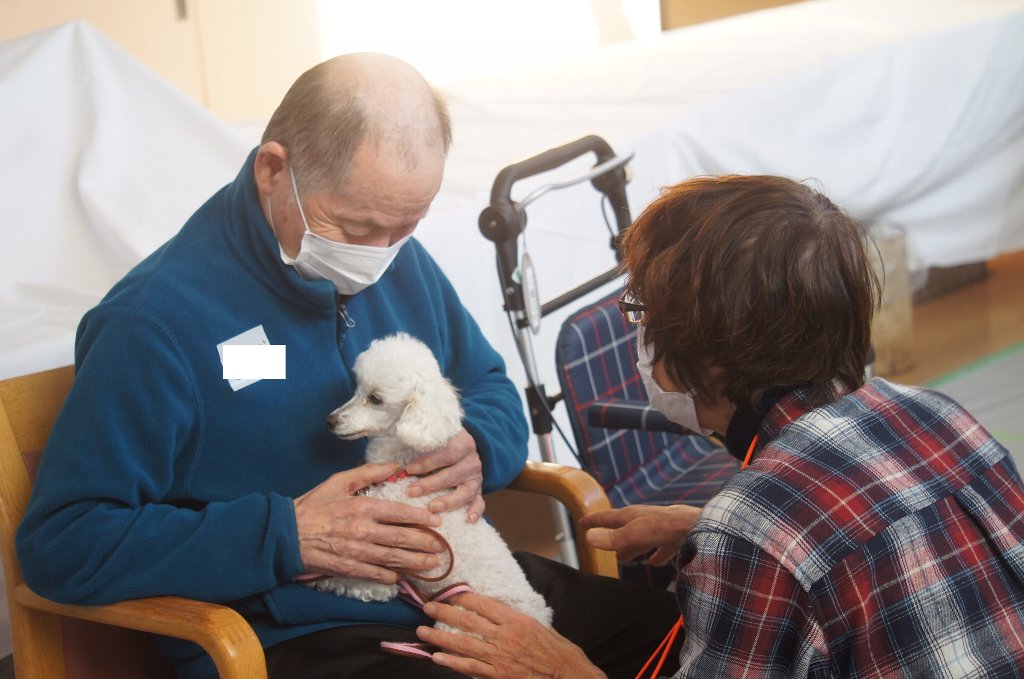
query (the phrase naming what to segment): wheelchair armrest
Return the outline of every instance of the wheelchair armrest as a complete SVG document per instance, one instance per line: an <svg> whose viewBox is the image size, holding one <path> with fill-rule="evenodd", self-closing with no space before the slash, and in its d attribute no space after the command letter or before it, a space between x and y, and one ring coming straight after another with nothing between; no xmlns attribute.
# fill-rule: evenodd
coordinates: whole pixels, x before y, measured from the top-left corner
<svg viewBox="0 0 1024 679"><path fill-rule="evenodd" d="M531 460L527 462L520 474L507 488L514 490L541 494L555 498L564 504L576 525L583 515L612 507L604 490L590 474L573 467ZM617 578L619 572L617 560L613 552L593 548L586 543L579 531L575 539L581 572Z"/></svg>
<svg viewBox="0 0 1024 679"><path fill-rule="evenodd" d="M264 653L258 637L245 619L234 610L225 606L178 597L167 596L130 600L100 606L82 606L57 603L39 596L22 583L14 589L14 597L18 604L30 609L109 625L193 641L202 647L212 658L222 679L263 679L267 677Z"/></svg>
<svg viewBox="0 0 1024 679"><path fill-rule="evenodd" d="M632 429L685 435L693 433L668 419L647 401L614 399L595 402L587 408L588 422L591 426L612 429Z"/></svg>

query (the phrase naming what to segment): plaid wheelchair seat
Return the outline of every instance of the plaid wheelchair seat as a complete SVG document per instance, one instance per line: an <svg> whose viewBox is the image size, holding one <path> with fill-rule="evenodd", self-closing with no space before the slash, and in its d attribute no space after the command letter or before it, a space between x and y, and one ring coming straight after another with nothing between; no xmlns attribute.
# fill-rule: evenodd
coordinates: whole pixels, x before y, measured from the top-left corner
<svg viewBox="0 0 1024 679"><path fill-rule="evenodd" d="M563 323L556 343L556 365L573 432L581 457L606 491L612 504L619 507L637 503L703 505L738 468L737 461L712 440L698 435L685 434L649 405L644 387L636 368L636 327L626 322L616 306L622 292L617 292L577 312ZM624 429L616 421L616 415L632 420L635 428Z"/></svg>

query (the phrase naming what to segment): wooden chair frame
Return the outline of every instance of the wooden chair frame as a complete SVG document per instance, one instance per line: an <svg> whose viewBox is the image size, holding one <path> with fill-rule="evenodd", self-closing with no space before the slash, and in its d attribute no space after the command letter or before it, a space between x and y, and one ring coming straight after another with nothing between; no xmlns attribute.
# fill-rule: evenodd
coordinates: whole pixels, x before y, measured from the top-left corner
<svg viewBox="0 0 1024 679"><path fill-rule="evenodd" d="M45 446L50 431L74 379L73 366L66 367L0 381L0 528L3 540L0 548L9 607L15 668L17 679L66 679L70 674L65 658L66 640L61 622L63 618L185 639L199 644L212 658L221 677L228 679L259 679L267 677L263 650L256 634L240 614L226 606L171 596L145 598L98 606L81 606L56 603L34 593L25 584L15 551L14 534L27 506L34 474L34 462ZM592 477L578 469L529 461L511 489L551 496L565 504L575 522L584 514L611 507L603 490ZM581 539L578 544L581 571L617 577L618 569L614 554L589 547Z"/></svg>

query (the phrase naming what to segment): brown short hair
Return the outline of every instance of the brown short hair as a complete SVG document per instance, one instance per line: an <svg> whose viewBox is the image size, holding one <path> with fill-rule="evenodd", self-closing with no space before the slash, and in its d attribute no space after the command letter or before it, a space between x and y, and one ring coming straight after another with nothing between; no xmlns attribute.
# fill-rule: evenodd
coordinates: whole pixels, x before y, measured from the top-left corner
<svg viewBox="0 0 1024 679"><path fill-rule="evenodd" d="M646 308L644 335L656 360L663 360L667 374L680 387L689 387L705 398L719 392L735 404L756 407L767 388L805 386L822 389L836 378L852 390L862 385L870 344L870 322L879 298L879 283L866 255L864 228L822 194L805 185L779 176L729 176L693 178L665 190L625 233L620 246L628 276L627 288Z"/></svg>

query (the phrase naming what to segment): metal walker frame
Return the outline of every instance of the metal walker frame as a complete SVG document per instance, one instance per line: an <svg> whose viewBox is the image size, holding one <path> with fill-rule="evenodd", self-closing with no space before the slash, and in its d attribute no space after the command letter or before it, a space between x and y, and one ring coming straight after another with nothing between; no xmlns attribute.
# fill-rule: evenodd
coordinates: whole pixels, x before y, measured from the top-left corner
<svg viewBox="0 0 1024 679"><path fill-rule="evenodd" d="M561 394L548 395L540 379L530 333L537 332L542 318L612 281L621 275L619 264L545 302L540 302L529 256L519 257L518 238L525 230L527 222L525 207L550 191L566 188L589 180L593 187L608 199L616 222L617 234L621 234L631 223L626 187L627 179L626 165L634 155L617 156L605 140L594 134L544 152L504 168L497 176L492 187L490 203L480 214L479 227L483 235L495 244L497 269L506 312L515 336L517 350L524 367L528 383L525 392L531 423L543 462L555 462L551 436L553 420L551 410L562 399ZM590 171L566 181L541 186L519 202L511 199L513 185L520 180L552 170L592 151L598 160ZM564 506L557 504L555 509L556 539L563 562L578 568L571 520ZM612 238L610 246L618 258L617 235Z"/></svg>

